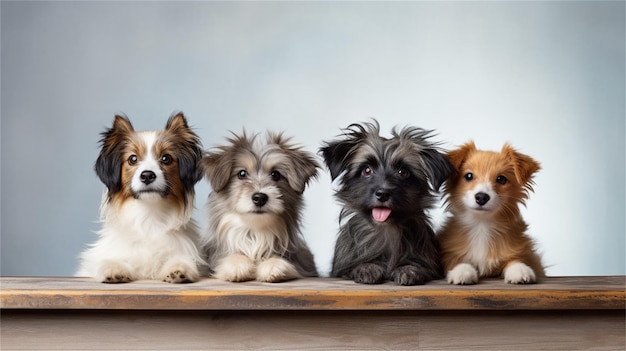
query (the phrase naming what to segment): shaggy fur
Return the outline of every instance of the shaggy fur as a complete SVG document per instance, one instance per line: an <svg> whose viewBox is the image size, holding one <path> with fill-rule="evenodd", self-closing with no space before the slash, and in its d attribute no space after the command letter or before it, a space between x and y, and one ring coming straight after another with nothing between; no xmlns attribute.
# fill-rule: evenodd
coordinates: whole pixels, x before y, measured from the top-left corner
<svg viewBox="0 0 626 351"><path fill-rule="evenodd" d="M485 151L477 150L473 142L469 142L457 149L449 152L447 156L458 171L446 182L445 191L448 208L452 215L444 225L438 237L441 244L443 262L448 282L452 284L476 284L480 277L490 277L503 276L507 283L532 283L545 275L540 258L536 253L532 239L526 235L527 226L520 214L519 205L524 205L533 184L533 176L540 168L540 164L528 156L518 152L506 143L500 152Z"/></svg>
<svg viewBox="0 0 626 351"><path fill-rule="evenodd" d="M95 165L95 171L107 188L101 206L101 218L103 225L98 241L81 254L78 276L88 276L105 283L121 283L141 279L156 279L174 283L196 281L199 277L199 267L204 264L198 249L199 235L197 226L191 218L194 205L194 184L203 176L198 167L202 156L202 147L196 134L188 127L185 117L180 113L169 118L165 130L136 132L126 116L116 116L112 127L103 133L101 141L102 148Z"/></svg>
<svg viewBox="0 0 626 351"><path fill-rule="evenodd" d="M340 177L340 187L336 194L343 207L340 216L340 230L335 249L331 276L352 279L357 283L374 284L390 280L401 285L421 284L440 277L441 273L437 243L426 211L432 207L436 199L434 194L453 169L434 143L429 142L432 132L410 126L400 130L393 129L391 139L380 137L378 122L355 124L350 125L339 140L326 143L320 150L334 180Z"/></svg>
<svg viewBox="0 0 626 351"><path fill-rule="evenodd" d="M209 220L206 248L214 278L230 281L256 280L266 282L278 282L303 277L317 276L314 259L300 232L301 213L303 205L303 192L310 179L315 178L319 165L311 154L291 144L289 139L280 134L268 132L264 140L258 135L249 136L245 133L228 138L228 143L207 154L203 159L204 170L212 188L207 205Z"/></svg>

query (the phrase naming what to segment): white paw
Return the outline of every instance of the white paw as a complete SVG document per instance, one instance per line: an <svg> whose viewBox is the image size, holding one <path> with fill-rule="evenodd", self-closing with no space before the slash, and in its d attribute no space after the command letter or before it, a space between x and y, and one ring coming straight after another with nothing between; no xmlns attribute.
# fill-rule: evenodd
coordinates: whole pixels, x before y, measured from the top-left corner
<svg viewBox="0 0 626 351"><path fill-rule="evenodd" d="M128 265L118 262L107 261L102 263L102 264L99 268L95 279L103 283L126 283L135 280Z"/></svg>
<svg viewBox="0 0 626 351"><path fill-rule="evenodd" d="M461 263L456 266L451 270L447 274L447 280L449 284L465 285L474 284L478 283L478 273L476 269L472 265L465 263Z"/></svg>
<svg viewBox="0 0 626 351"><path fill-rule="evenodd" d="M161 272L161 276L163 281L170 283L185 283L197 281L199 278L199 274L198 270L196 266L193 262L188 262L172 260L164 265L164 268Z"/></svg>
<svg viewBox="0 0 626 351"><path fill-rule="evenodd" d="M504 269L504 278L506 283L517 284L536 283L536 276L534 271L530 267L523 263L519 262L514 263L510 264Z"/></svg>
<svg viewBox="0 0 626 351"><path fill-rule="evenodd" d="M256 277L257 280L263 282L278 282L301 278L301 275L297 271L293 264L281 258L273 257L261 262L258 266Z"/></svg>
<svg viewBox="0 0 626 351"><path fill-rule="evenodd" d="M238 282L253 280L256 276L256 267L255 262L246 256L241 254L233 254L221 260L215 269L214 276L215 278L227 281Z"/></svg>

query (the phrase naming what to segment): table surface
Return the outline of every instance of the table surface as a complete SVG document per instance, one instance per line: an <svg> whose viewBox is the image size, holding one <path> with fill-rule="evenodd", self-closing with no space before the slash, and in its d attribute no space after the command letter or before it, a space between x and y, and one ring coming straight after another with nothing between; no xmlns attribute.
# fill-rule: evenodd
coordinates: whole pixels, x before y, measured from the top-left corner
<svg viewBox="0 0 626 351"><path fill-rule="evenodd" d="M280 283L265 283L255 282L231 283L208 278L190 284L170 284L158 281L139 281L123 284L103 284L87 278L65 277L0 277L0 309L133 310L367 310L610 310L625 309L626 276L591 276L587 277L549 277L537 284L521 285L506 284L500 279L486 279L475 285L462 286L450 285L444 280L438 280L419 286L400 286L390 283L375 285L357 284L351 281L332 278L309 278Z"/></svg>

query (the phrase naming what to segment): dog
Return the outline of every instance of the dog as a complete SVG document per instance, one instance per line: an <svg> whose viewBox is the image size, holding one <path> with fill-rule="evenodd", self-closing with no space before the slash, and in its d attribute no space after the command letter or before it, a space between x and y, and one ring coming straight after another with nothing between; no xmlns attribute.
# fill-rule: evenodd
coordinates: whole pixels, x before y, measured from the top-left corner
<svg viewBox="0 0 626 351"><path fill-rule="evenodd" d="M247 135L245 131L240 135L232 134L232 138L227 138L228 143L207 152L202 161L205 174L212 188L207 201L208 221L205 244L210 267L214 277L222 280L236 282L255 280L263 282L280 282L303 277L315 277L317 273L313 255L307 246L301 233L301 217L303 205L303 193L309 181L317 176L317 171L320 166L312 154L295 145L281 133L267 132L264 139L259 134Z"/></svg>
<svg viewBox="0 0 626 351"><path fill-rule="evenodd" d="M203 151L199 138L189 127L183 113L178 113L170 117L164 130L136 132L126 116L115 115L112 127L104 132L100 141L102 148L95 164L95 171L107 188L101 206L101 220L104 226L99 232L99 239L80 255L80 266L76 275L92 277L103 283L124 283L141 279L160 280L170 283L192 282L199 279L201 267L205 264L199 249L200 239L198 227L192 217L195 199L194 186L202 177L200 166Z"/></svg>
<svg viewBox="0 0 626 351"><path fill-rule="evenodd" d="M433 207L436 200L435 193L453 169L436 144L430 141L433 132L413 127L406 127L400 130L393 129L391 138L380 137L380 126L375 119L372 123L352 124L347 127L340 139L324 143L320 149L333 181L340 177L336 196L343 207L340 214L340 228L333 259L331 276L354 280L358 283L377 284L390 280L399 285L413 285L422 284L442 276L439 253L436 240L427 211Z"/></svg>
<svg viewBox="0 0 626 351"><path fill-rule="evenodd" d="M508 143L503 146L500 152L477 150L472 140L446 155L457 171L446 182L444 189L447 207L451 214L438 235L442 252L442 259L448 282L452 284L477 284L480 277L490 277L503 276L507 283L518 284L533 283L545 275L541 260L530 237L526 235L527 225L520 214L519 205L523 205L534 185L533 176L540 168L540 164L532 158L517 151Z"/></svg>

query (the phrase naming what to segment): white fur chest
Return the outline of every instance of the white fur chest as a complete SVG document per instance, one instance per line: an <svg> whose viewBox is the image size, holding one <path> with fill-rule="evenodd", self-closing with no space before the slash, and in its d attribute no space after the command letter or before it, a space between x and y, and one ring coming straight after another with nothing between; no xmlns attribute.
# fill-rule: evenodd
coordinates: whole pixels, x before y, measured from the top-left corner
<svg viewBox="0 0 626 351"><path fill-rule="evenodd" d="M492 233L491 221L478 219L470 214L466 214L460 217L461 223L467 228L468 250L467 248L466 258L471 264L477 268L480 276L488 275L492 271L494 267L498 265L499 261L490 257L489 253L491 245Z"/></svg>
<svg viewBox="0 0 626 351"><path fill-rule="evenodd" d="M254 260L259 260L266 259L278 253L284 252L287 248L288 242L288 237L284 227L280 225L276 225L277 221L268 221L262 224L265 220L258 219L250 221L250 219L246 220L240 215L236 214L226 214L222 219L217 227L218 241L223 247L226 253L231 254L240 253ZM259 216L253 214L243 216Z"/></svg>
<svg viewBox="0 0 626 351"><path fill-rule="evenodd" d="M107 226L116 227L118 232L122 232L126 235L133 235L140 239L150 238L155 239L161 236L167 236L169 233L179 231L190 220L185 215L172 206L170 203L159 198L151 199L134 200L128 201L115 211L111 207L104 209L105 222Z"/></svg>

